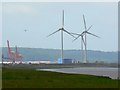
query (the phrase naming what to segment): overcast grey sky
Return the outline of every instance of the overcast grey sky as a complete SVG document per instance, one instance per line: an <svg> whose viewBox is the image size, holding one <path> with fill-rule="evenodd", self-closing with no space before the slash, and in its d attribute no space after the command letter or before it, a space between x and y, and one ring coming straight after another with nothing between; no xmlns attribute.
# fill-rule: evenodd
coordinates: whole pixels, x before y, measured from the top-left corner
<svg viewBox="0 0 120 90"><path fill-rule="evenodd" d="M31 2L21 2L17 3L13 2L10 3L6 2L8 3L3 3L3 30L2 34L3 36L3 40L2 42L3 46L7 46L6 41L7 40L9 40L11 46L15 46L16 45L20 47L44 48L50 48L59 49L61 48L60 39L60 32L59 32L48 38L46 36L60 28L62 23L62 11L64 8L65 14L65 29L71 32L80 33L84 30L84 27L82 15L84 14L88 28L90 25L94 25L93 26L90 30L90 32L95 34L101 37L100 39L89 35L87 35L87 48L90 50L114 51L117 51L118 47L118 7L117 2L115 3L111 2L102 2L104 3L96 2L77 2L75 3L71 2L55 3L51 2L49 3L35 2L37 3ZM80 49L81 45L80 39L79 39L74 42L71 42L74 38L65 33L64 34L64 49ZM24 31L25 29L29 30L25 33Z"/></svg>

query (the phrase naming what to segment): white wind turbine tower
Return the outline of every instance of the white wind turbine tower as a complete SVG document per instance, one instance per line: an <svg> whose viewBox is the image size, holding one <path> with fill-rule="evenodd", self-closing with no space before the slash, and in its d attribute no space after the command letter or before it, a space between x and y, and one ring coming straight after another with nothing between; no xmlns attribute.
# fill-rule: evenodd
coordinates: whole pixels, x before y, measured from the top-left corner
<svg viewBox="0 0 120 90"><path fill-rule="evenodd" d="M61 55L62 63L64 63L63 60L64 62L63 58L64 60L63 51L63 31L75 38L77 37L74 37L71 33L64 29L64 11L63 9L62 16L62 27L60 28L56 31L47 36L48 37L60 31L61 31Z"/></svg>
<svg viewBox="0 0 120 90"><path fill-rule="evenodd" d="M73 40L75 40L79 38L81 35L82 38L81 47L83 53L83 44L82 43L84 43L85 48L84 57L83 61L84 59L83 63L87 63L87 39L86 34L89 34L94 36L100 38L100 37L96 35L89 32L88 32L92 26L92 24L87 30L85 18L83 14L84 25L85 31L84 31L80 34L75 34L78 35L78 37ZM83 37L83 35L85 37L85 41ZM74 34L76 33L72 33Z"/></svg>

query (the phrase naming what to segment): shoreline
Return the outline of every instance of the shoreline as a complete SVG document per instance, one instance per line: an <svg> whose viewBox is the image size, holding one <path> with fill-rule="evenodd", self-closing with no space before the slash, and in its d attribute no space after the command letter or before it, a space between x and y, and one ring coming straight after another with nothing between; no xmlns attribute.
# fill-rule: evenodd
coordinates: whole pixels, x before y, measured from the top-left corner
<svg viewBox="0 0 120 90"><path fill-rule="evenodd" d="M25 68L36 69L41 68L39 69L44 69L57 68L73 68L86 67L105 67L108 68L106 67L111 68L118 68L119 65L114 63L110 64L105 64L107 63L103 64L98 64L92 63L88 63L84 64L86 63L71 64L45 64L41 63L43 64L0 64L1 67L7 67L20 68Z"/></svg>

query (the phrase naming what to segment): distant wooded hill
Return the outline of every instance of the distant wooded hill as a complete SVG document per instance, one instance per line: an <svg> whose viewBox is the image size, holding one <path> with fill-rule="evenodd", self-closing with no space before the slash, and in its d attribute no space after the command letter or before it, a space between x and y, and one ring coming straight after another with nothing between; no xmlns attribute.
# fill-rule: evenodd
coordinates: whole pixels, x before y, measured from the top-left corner
<svg viewBox="0 0 120 90"><path fill-rule="evenodd" d="M60 49L50 49L34 48L24 48L20 47L19 49L18 47L19 54L20 52L23 56L23 60L27 61L28 60L58 60L56 59L60 58ZM102 61L109 63L113 63L116 62L114 63L118 62L118 53L116 52L108 52L98 51L88 50L87 55L88 55L87 57L89 61L89 62L93 62L97 61L101 62ZM82 61L81 58L81 51L79 50L64 50L64 58L69 58ZM4 57L7 57L7 47L3 47L2 50L2 54L3 52ZM12 48L10 49L15 51L15 48Z"/></svg>

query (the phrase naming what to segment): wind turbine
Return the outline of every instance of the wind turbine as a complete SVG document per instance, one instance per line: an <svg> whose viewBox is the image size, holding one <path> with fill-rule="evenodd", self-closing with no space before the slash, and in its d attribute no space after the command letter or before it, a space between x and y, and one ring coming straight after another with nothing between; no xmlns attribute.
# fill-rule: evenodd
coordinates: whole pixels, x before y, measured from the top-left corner
<svg viewBox="0 0 120 90"><path fill-rule="evenodd" d="M75 33L71 33L71 34L79 36L72 41L74 41L80 37L81 37L81 56L82 58L80 59L84 60L85 59L83 51L83 44L85 47L86 42L85 44L84 35L82 32L81 34ZM92 26L92 25L87 29L89 30Z"/></svg>
<svg viewBox="0 0 120 90"><path fill-rule="evenodd" d="M56 31L47 36L48 37L60 31L61 31L61 55L62 63L64 63L64 59L63 61L64 58L63 53L63 32L65 32L75 38L77 37L74 37L71 33L64 29L64 9L62 12L62 27L60 28Z"/></svg>
<svg viewBox="0 0 120 90"><path fill-rule="evenodd" d="M100 37L96 35L89 32L88 32L92 26L92 25L87 29L86 25L85 16L83 14L83 18L85 31L84 31L80 34L75 34L78 35L78 37L74 39L74 41L80 37L81 35L82 40L81 41L81 48L83 52L83 44L82 43L84 43L85 49L84 55L84 59L83 63L87 63L87 39L86 34L89 34L96 37L100 38ZM83 37L83 35L85 37L85 41ZM74 34L76 33L72 33Z"/></svg>

